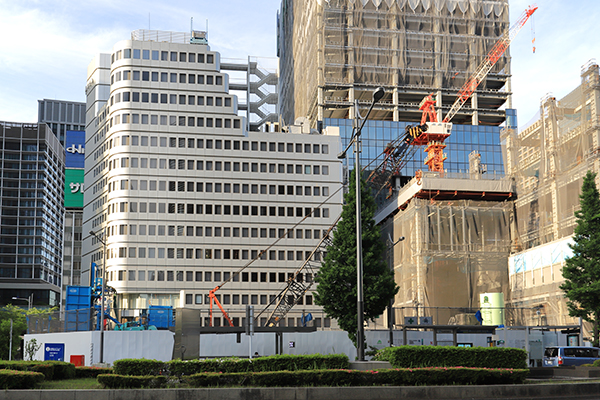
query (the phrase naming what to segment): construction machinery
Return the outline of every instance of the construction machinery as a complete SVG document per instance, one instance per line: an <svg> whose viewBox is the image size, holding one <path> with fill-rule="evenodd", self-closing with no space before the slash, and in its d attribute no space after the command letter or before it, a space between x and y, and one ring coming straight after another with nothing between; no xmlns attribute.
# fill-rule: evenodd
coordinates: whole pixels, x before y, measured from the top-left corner
<svg viewBox="0 0 600 400"><path fill-rule="evenodd" d="M424 163L428 166L428 170L444 174L444 162L447 158L443 151L446 146L443 142L450 136L452 129L451 119L456 115L507 49L511 42L538 7L534 4L525 10L514 25L500 38L459 91L456 99L449 111L442 121L438 122L438 116L435 110L436 100L433 94L426 96L420 104L419 109L423 112L420 124L415 126L407 126L405 135L391 143L386 147L384 160L371 173L368 180L377 190L377 194L385 187L389 188L391 194L392 189L390 182L392 176L397 175L406 161L406 156L409 152L407 146L426 146L425 150L428 154Z"/></svg>
<svg viewBox="0 0 600 400"><path fill-rule="evenodd" d="M443 172L443 163L446 157L443 153L445 146L444 141L450 136L452 128L450 121L462 107L506 50L513 39L537 8L535 5L527 8L510 30L499 40L459 91L457 98L443 121L439 122L435 108L436 100L433 94L425 96L418 109L424 112L419 125L406 127L404 135L389 144L383 152L384 159L368 177L368 181L377 191L376 196L386 187L391 189L390 181L400 170L411 157L417 146L426 146L427 157L425 163L431 171ZM340 216L327 231L304 262L288 280L285 287L281 291L263 310L256 314L255 319L266 313L271 306L275 305L267 320L267 326L276 326L298 301L312 286L313 280L308 281L299 279L303 271L309 270L314 274L317 268L314 264L315 255L319 250L323 250L331 243L330 236L341 216ZM233 323L215 295L218 290L252 264L287 235L287 232L218 286L209 292L210 310L210 323L212 327L213 315L213 303L218 306L229 325L233 327ZM309 216L306 216L293 227L302 223Z"/></svg>

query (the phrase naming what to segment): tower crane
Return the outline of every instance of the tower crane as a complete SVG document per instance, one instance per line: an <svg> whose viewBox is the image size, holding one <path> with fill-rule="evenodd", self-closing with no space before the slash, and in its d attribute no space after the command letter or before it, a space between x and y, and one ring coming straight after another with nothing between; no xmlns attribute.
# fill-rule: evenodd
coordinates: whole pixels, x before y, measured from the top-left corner
<svg viewBox="0 0 600 400"><path fill-rule="evenodd" d="M527 8L517 21L494 46L460 90L456 100L442 122L438 122L435 106L436 100L432 94L425 97L420 104L419 109L423 112L420 124L415 126L407 126L403 135L394 141L388 144L382 155L384 159L369 176L368 181L371 185L379 188L378 194L385 187L389 187L390 178L397 174L415 150L417 145L427 145L428 156L425 162L431 171L443 172L443 162L446 158L442 151L446 146L443 142L451 133L452 125L450 121L462 107L506 50L513 39L533 13L537 10L537 6L533 5ZM275 304L275 308L269 315L267 326L277 325L289 311L312 286L312 282L299 282L300 271L315 269L311 262L316 252L330 244L329 236L339 220L339 216L314 248L311 254L289 279L285 287L264 310L259 313L256 318L265 313L270 306ZM256 261L272 247L287 235L287 232L267 248L263 250L252 260L235 272L227 279L209 292L210 306L210 323L212 327L213 315L213 303L218 306L230 326L234 325L217 298L215 292ZM309 215L300 220L296 225L302 223ZM333 197L334 192L325 202Z"/></svg>
<svg viewBox="0 0 600 400"><path fill-rule="evenodd" d="M370 175L368 181L379 190L377 194L385 187L391 188L390 179L399 172L404 162L404 157L408 152L407 145L415 146L426 145L425 150L428 154L425 161L431 171L443 173L443 163L446 158L443 152L445 139L450 136L452 128L451 120L456 115L509 46L511 42L538 7L534 4L528 7L510 29L498 40L473 73L460 89L456 99L449 111L442 121L438 122L435 106L436 100L432 94L425 97L420 104L419 110L423 111L420 125L412 126L407 126L404 136L390 143L384 152L385 156L384 160Z"/></svg>

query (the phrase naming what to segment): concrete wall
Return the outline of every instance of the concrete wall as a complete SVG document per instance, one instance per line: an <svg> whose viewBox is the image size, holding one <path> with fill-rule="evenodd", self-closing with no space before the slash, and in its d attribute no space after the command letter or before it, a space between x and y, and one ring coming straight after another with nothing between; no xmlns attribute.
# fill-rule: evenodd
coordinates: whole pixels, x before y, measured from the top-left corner
<svg viewBox="0 0 600 400"><path fill-rule="evenodd" d="M157 331L105 331L104 362L111 364L116 360L126 358L144 358L165 361L171 360L173 352L174 334L169 331L161 330ZM100 362L100 331L87 331L85 332L75 332L32 334L25 335L25 343L35 338L38 344L42 345L34 357L37 360L44 360L44 352L45 344L52 343L63 343L65 347L64 361L70 361L70 355L84 355L86 367Z"/></svg>
<svg viewBox="0 0 600 400"><path fill-rule="evenodd" d="M249 399L260 400L330 400L334 399L355 400L373 399L384 400L395 400L399 399L412 400L442 399L446 400L461 399L481 400L517 398L522 400L531 399L597 399L600 392L600 382L592 383L562 384L497 385L485 386L428 386L406 387L315 387L289 388L235 388L213 389L150 389L108 390L7 390L2 392L2 399L7 400L65 400L119 400L123 399L152 400L160 398L162 400L179 400L183 399L206 400L212 399L229 400Z"/></svg>

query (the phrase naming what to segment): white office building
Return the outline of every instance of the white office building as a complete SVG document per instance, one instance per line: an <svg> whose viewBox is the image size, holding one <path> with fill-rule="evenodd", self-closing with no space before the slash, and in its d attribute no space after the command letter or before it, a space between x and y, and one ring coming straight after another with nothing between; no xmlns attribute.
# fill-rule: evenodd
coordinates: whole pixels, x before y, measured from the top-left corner
<svg viewBox="0 0 600 400"><path fill-rule="evenodd" d="M121 317L134 316L138 310L153 305L207 309L208 292L230 278L215 294L235 324L240 324L247 304L254 304L257 312L279 293L292 273L297 270L341 212L341 164L336 157L340 150L340 140L336 129L321 135L296 129L285 132L247 132L245 120L237 115L237 98L229 94L227 75L220 72L220 54L211 50L202 35L151 31L135 31L131 39L117 43L110 54L100 54L88 67L84 212L83 270L89 269L92 263L102 266L106 247L107 285L115 289ZM302 310L321 315L309 291L285 321L289 325L296 322ZM213 325L226 325L220 312L213 317ZM105 243L90 235L93 230ZM303 275L297 279L310 280L312 276ZM265 249L264 255L248 266Z"/></svg>

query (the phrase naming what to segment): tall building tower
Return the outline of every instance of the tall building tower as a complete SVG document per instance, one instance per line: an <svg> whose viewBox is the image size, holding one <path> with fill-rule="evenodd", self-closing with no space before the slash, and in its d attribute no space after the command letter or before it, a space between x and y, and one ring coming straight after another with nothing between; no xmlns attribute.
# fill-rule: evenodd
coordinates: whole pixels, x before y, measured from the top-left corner
<svg viewBox="0 0 600 400"><path fill-rule="evenodd" d="M66 300L66 285L80 285L82 228L83 205L83 160L85 144L85 114L86 104L82 102L43 99L38 101L38 123L46 123L58 138L65 151L65 208L63 242L63 292L61 297L63 304Z"/></svg>
<svg viewBox="0 0 600 400"><path fill-rule="evenodd" d="M58 139L46 124L28 124L5 122L0 122L0 140L3 163L1 170L2 177L0 185L2 191L0 245L0 304L12 303L25 306L48 307L59 306L62 270L64 160L64 151Z"/></svg>
<svg viewBox="0 0 600 400"><path fill-rule="evenodd" d="M110 54L99 55L89 66L85 167L83 268L89 270L91 263L107 266L107 284L117 291L117 307L125 318L150 305L163 305L208 310L208 291L230 279L216 295L236 324L240 323L247 304L265 307L309 255L322 236L341 212L341 165L336 156L340 149L340 140L334 129L320 136L309 130L281 132L248 132L244 120L237 115L237 98L229 94L229 76L221 72L219 53L212 51L199 31L192 37L181 32L135 31L131 39L117 43ZM319 313L308 292L302 299L302 310ZM224 325L226 320L216 314L212 321L203 320L203 324ZM298 279L311 280L312 276L302 274ZM289 318L294 320L301 315L299 310Z"/></svg>
<svg viewBox="0 0 600 400"><path fill-rule="evenodd" d="M386 95L375 107L363 133L364 140L363 165L368 164L377 154L381 154L388 142L402 134L406 125L420 121L419 103L429 94L434 93L438 115L445 115L456 98L458 91L495 43L509 28L508 1L426 0L316 0L304 1L282 0L278 24L278 54L280 58L280 112L284 121L288 123L300 117L307 117L312 127L340 126L343 141L349 139L356 100L362 110L371 103L371 93L379 86L385 87ZM447 140L449 153L447 169L456 172L468 170L468 154L474 150L480 152L489 172L503 172L498 127L507 117L503 105L510 109L510 59L508 51L497 63L477 89L472 98L451 121L455 124L454 134ZM423 167L423 152L416 152L413 159L402 172L412 176L415 170Z"/></svg>
<svg viewBox="0 0 600 400"><path fill-rule="evenodd" d="M60 143L64 146L66 133L68 131L83 131L85 128L85 103L69 101L44 99L38 101L38 123L45 123L49 125L52 130L59 139Z"/></svg>

